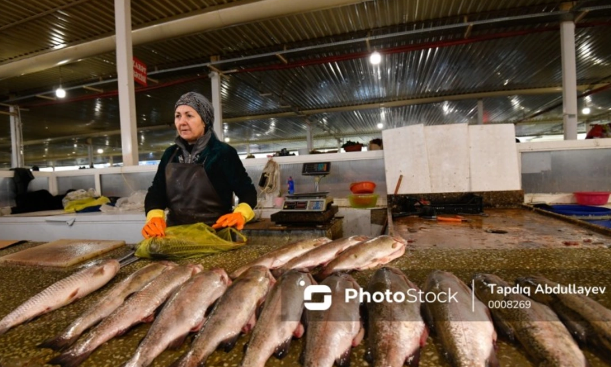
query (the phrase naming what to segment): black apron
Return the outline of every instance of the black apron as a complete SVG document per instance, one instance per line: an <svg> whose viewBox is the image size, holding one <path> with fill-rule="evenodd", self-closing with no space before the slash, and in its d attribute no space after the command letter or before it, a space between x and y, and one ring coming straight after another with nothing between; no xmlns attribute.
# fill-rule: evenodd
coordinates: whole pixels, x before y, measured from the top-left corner
<svg viewBox="0 0 611 367"><path fill-rule="evenodd" d="M171 226L196 223L201 222L211 225L215 223L220 216L231 212L231 208L223 204L221 199L208 177L203 164L189 163L171 163L176 153L175 151L165 169L166 185L166 193L168 200L168 205L169 211L166 225Z"/></svg>

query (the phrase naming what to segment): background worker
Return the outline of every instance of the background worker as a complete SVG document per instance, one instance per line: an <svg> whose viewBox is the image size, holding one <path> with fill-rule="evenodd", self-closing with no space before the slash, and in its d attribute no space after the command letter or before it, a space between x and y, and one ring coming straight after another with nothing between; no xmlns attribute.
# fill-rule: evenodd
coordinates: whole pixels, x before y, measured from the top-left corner
<svg viewBox="0 0 611 367"><path fill-rule="evenodd" d="M166 225L170 226L202 222L217 228L234 226L241 231L245 223L254 218L253 208L257 201L257 192L234 148L218 139L212 128L214 113L211 103L201 94L191 91L181 96L176 103L174 120L178 135L174 144L165 151L162 157L152 184L145 198L145 210L147 217L142 233L145 238L165 236ZM238 197L239 203L232 212L232 205L233 192ZM166 222L165 208L169 209Z"/></svg>

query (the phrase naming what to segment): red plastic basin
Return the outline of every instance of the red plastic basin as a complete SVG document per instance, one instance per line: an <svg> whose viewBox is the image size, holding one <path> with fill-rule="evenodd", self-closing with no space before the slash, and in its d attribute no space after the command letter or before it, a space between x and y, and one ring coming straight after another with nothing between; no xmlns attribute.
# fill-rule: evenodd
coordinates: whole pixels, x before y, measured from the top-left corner
<svg viewBox="0 0 611 367"><path fill-rule="evenodd" d="M353 183L350 185L350 189L353 194L369 194L374 192L376 185L374 182L368 181L363 181L361 182L357 182Z"/></svg>
<svg viewBox="0 0 611 367"><path fill-rule="evenodd" d="M611 193L609 192L574 192L574 195L578 204L585 205L603 205L607 204L609 197Z"/></svg>

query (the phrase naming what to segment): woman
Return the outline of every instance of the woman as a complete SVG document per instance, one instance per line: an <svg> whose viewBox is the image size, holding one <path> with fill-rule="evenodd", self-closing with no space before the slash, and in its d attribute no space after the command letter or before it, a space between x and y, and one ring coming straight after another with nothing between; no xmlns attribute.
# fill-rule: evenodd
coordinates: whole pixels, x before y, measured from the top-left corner
<svg viewBox="0 0 611 367"><path fill-rule="evenodd" d="M257 200L256 190L234 148L218 139L212 128L214 114L212 105L203 95L190 91L179 98L175 105L175 125L179 136L175 139L175 143L164 152L152 184L145 199L145 210L147 214L147 220L142 232L145 238L165 236L166 221L165 216L165 208L169 209L167 220L167 226L204 222L216 229L229 226L236 226L238 230L243 229L245 223L254 217L253 208ZM232 196L235 192L240 202L232 212Z"/></svg>

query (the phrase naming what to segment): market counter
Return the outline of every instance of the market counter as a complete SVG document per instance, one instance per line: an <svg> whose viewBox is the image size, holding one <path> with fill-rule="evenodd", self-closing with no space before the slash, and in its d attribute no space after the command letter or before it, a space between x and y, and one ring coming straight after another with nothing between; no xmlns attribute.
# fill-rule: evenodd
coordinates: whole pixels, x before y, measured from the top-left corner
<svg viewBox="0 0 611 367"><path fill-rule="evenodd" d="M560 282L610 287L611 251L607 247L611 242L611 237L594 233L578 226L522 209L489 209L486 217L469 216L472 222L458 223L441 223L408 217L395 220L390 229L408 239L408 251L390 264L403 270L408 277L421 286L427 274L434 269L449 270L467 282L475 272L490 272L510 281L520 276L538 273ZM102 289L72 304L17 327L0 336L0 367L39 366L59 353L48 349L38 349L36 345L60 332L73 320L104 293ZM0 318L5 315L33 295L54 282L70 274L74 269L61 270L19 266L0 265ZM81 366L119 366L130 358L140 340L145 336L150 325L139 325L125 335L106 342L85 361ZM231 252L212 255L193 261L203 264L206 269L221 267L230 271L287 242L279 236L266 243L253 243ZM536 366L527 357L523 348L499 338L497 354L501 365L522 366ZM207 367L238 366L243 354L243 345L248 341L249 335L242 335L232 352L217 351L208 359ZM431 335L421 352L420 367L449 366L435 335ZM297 366L303 340L294 340L287 356L281 361L272 358L265 366ZM165 351L155 361L153 366L168 366L188 349L189 343L184 343L178 351ZM134 271L146 265L150 261L141 260L122 269L109 285L113 285ZM611 367L599 354L585 347L584 351L591 367ZM352 365L364 366L365 341L351 352ZM366 286L375 269L352 274L361 286ZM0 251L1 256L39 244L30 242L9 247ZM606 307L611 307L611 293L607 293L593 297ZM117 258L126 253L129 248L120 248L103 256Z"/></svg>

